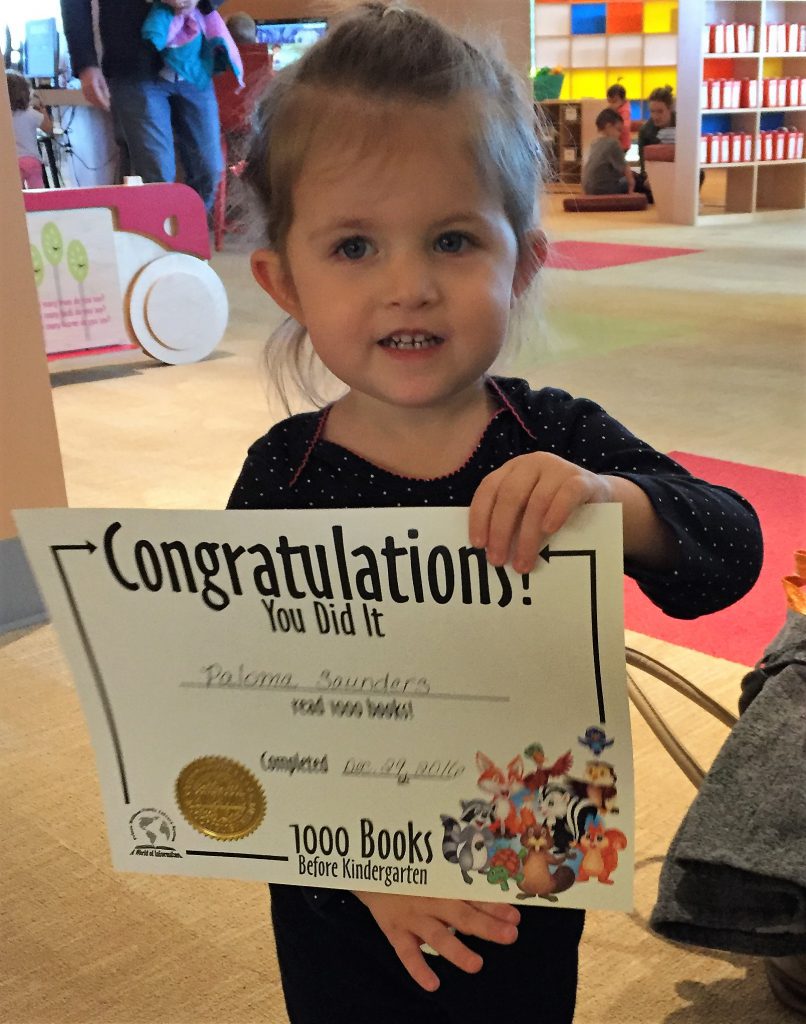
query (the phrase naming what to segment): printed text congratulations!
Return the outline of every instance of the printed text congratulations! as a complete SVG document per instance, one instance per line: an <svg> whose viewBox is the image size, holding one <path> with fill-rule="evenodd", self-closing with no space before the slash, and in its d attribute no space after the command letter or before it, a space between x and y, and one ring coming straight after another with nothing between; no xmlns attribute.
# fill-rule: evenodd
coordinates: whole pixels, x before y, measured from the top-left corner
<svg viewBox="0 0 806 1024"><path fill-rule="evenodd" d="M379 550L368 545L348 547L341 525L333 525L327 543L295 544L282 534L272 544L256 543L248 547L206 540L192 545L180 540L129 539L122 532L121 522L112 522L104 533L103 550L110 573L126 590L199 594L206 607L218 612L227 608L235 597L254 592L261 597L381 602L446 604L454 600L469 604L508 606L513 599L513 586L506 568L489 566L483 550L465 546L452 549L442 544L427 548L419 546L417 529L407 529L407 544L388 534ZM529 604L529 576L522 576L523 604Z"/></svg>

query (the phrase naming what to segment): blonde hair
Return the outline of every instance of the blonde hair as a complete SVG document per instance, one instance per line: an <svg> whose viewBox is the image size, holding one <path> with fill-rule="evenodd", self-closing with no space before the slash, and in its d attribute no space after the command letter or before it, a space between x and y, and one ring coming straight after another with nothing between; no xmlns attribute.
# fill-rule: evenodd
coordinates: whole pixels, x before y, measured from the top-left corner
<svg viewBox="0 0 806 1024"><path fill-rule="evenodd" d="M262 211L267 245L284 259L288 233L293 219L293 191L317 131L326 123L333 130L334 117L354 115L357 105L368 115L385 105L421 103L439 106L462 100L467 117L472 153L482 180L498 193L522 255L526 252L534 225L536 197L543 180L543 156L538 139L536 115L524 83L504 60L481 50L428 15L397 2L388 4L371 0L349 10L299 60L277 73L257 108L254 133L243 176L256 195ZM288 409L285 375L309 400L322 404L311 379L316 360L306 348L306 330L290 318L272 334L266 350L270 371ZM286 348L287 359L274 359L275 349Z"/></svg>

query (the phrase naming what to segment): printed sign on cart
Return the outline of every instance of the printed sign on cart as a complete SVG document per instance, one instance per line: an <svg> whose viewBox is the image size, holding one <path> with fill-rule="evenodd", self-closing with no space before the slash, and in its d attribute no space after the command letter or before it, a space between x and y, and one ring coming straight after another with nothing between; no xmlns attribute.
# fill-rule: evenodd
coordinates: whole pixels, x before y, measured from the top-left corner
<svg viewBox="0 0 806 1024"><path fill-rule="evenodd" d="M28 212L27 220L31 257L38 294L47 354L125 343L129 341L124 325L111 209L93 209Z"/></svg>
<svg viewBox="0 0 806 1024"><path fill-rule="evenodd" d="M482 552L468 546L466 509L192 512L125 510L35 510L16 513L21 536L72 667L96 750L114 866L119 870L222 877L567 907L631 908L634 845L632 759L624 663L620 505L585 506L546 546L535 570L527 575L489 566Z"/></svg>

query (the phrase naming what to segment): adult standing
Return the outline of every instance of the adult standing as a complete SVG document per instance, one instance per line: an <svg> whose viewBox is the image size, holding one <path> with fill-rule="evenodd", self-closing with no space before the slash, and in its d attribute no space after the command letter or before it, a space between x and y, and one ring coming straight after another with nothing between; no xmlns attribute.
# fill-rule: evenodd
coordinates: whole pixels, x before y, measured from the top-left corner
<svg viewBox="0 0 806 1024"><path fill-rule="evenodd" d="M218 107L212 83L201 89L165 66L157 50L141 36L142 25L151 8L147 0L98 0L98 26L102 52L100 63L93 33L92 0L61 0L63 20L73 71L81 81L83 94L92 105L111 112L128 151L129 170L147 182L175 181L177 151L180 157L186 182L199 193L208 211L212 209L216 188L222 168L219 139ZM163 0L176 14L209 13L224 0Z"/></svg>

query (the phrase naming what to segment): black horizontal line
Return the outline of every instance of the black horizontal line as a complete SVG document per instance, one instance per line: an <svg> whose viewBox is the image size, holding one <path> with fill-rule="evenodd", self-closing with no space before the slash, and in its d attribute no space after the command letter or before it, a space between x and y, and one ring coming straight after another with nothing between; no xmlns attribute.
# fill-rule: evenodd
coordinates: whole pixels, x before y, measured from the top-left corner
<svg viewBox="0 0 806 1024"><path fill-rule="evenodd" d="M186 855L238 858L245 859L254 859L278 861L289 861L289 856L271 855L265 855L220 851L186 850Z"/></svg>
<svg viewBox="0 0 806 1024"><path fill-rule="evenodd" d="M507 696L493 695L453 694L433 692L425 693L417 693L402 691L375 691L360 689L324 689L300 686L286 687L227 685L217 686L199 682L182 681L181 687L199 688L210 690L216 689L225 690L243 690L259 692L276 692L289 694L300 693L314 693L321 696L327 696L333 699L355 699L356 697L367 696L377 700L386 699L410 699L423 698L453 700L474 700L496 702L507 702L511 699Z"/></svg>

